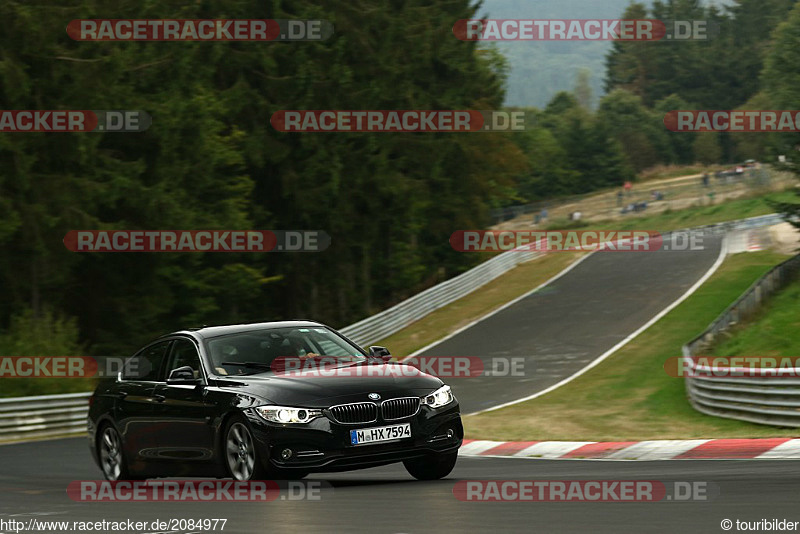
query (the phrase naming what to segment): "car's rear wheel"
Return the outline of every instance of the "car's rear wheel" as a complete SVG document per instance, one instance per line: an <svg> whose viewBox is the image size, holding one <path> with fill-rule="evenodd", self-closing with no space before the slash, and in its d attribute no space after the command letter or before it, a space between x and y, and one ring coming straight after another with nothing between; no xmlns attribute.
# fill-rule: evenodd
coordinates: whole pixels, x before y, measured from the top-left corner
<svg viewBox="0 0 800 534"><path fill-rule="evenodd" d="M404 461L403 463L407 471L415 478L419 480L435 480L443 478L451 473L457 461L458 456L457 452L434 454L430 454L425 456Z"/></svg>
<svg viewBox="0 0 800 534"><path fill-rule="evenodd" d="M111 481L124 480L134 480L130 473L124 454L122 444L122 440L116 429L112 425L108 424L101 429L98 439L98 449L101 469L106 479Z"/></svg>

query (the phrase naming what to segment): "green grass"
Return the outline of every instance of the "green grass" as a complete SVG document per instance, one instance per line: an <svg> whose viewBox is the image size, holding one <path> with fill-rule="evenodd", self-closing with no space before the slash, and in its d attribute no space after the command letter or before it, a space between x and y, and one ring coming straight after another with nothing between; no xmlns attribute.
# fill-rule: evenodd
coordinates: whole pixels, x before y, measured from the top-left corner
<svg viewBox="0 0 800 534"><path fill-rule="evenodd" d="M711 353L715 356L764 356L796 358L800 357L800 287L800 281L797 281L782 290L765 304L759 312L745 323L732 331L712 349Z"/></svg>
<svg viewBox="0 0 800 534"><path fill-rule="evenodd" d="M667 358L680 356L682 345L700 332L759 277L773 266L785 260L786 256L772 252L757 252L730 256L710 279L690 297L655 324L598 366L566 385L537 399L481 415L467 416L464 420L467 436L474 439L517 440L577 440L600 441L705 438L735 438L797 435L799 431L775 428L703 415L691 408L686 399L683 379L670 377L663 368ZM790 318L772 320L776 338L793 337L793 347L798 343L796 307L782 308L786 303L797 302L797 292L784 294L773 304L781 317L795 309L794 328L789 334L778 331L791 322ZM756 350L758 339L754 337L748 350Z"/></svg>
<svg viewBox="0 0 800 534"><path fill-rule="evenodd" d="M775 201L795 201L796 195L790 191L784 191L760 196L747 197L719 203L673 211L666 211L657 215L645 216L633 216L629 218L592 223L561 221L555 221L546 228L549 230L579 228L589 230L633 230L638 229L665 232L672 230L688 228L769 214L774 211L765 200L769 199Z"/></svg>

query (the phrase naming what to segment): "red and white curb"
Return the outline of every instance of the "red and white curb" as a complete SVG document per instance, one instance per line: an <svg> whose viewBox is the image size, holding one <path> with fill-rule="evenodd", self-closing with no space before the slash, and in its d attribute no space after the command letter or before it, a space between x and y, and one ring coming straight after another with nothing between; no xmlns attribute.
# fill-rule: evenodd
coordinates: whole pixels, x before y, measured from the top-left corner
<svg viewBox="0 0 800 534"><path fill-rule="evenodd" d="M800 459L800 439L780 438L768 438L764 439L711 439L632 441L618 442L558 441L538 441L508 442L465 439L459 452L459 456L472 457L503 457L559 459L646 460L713 459Z"/></svg>

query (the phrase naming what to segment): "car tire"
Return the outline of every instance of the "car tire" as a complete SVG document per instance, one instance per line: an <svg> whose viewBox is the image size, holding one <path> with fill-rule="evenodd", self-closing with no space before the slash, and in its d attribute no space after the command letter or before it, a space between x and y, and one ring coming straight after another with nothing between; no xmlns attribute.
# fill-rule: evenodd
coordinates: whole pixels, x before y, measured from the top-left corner
<svg viewBox="0 0 800 534"><path fill-rule="evenodd" d="M226 471L231 478L238 481L263 480L268 478L260 460L253 435L244 417L234 416L227 423L223 436L223 461Z"/></svg>
<svg viewBox="0 0 800 534"><path fill-rule="evenodd" d="M131 476L127 461L125 457L121 436L114 426L108 423L100 428L97 439L97 444L98 457L100 461L100 467L106 480L112 481L129 480L140 480L143 478Z"/></svg>
<svg viewBox="0 0 800 534"><path fill-rule="evenodd" d="M290 469L282 469L272 466L268 469L264 468L255 445L255 441L248 425L243 417L234 416L229 421L225 428L223 447L224 461L226 472L230 477L240 481L259 480L299 480L307 476L310 472Z"/></svg>
<svg viewBox="0 0 800 534"><path fill-rule="evenodd" d="M425 456L404 461L403 464L410 475L419 480L437 480L445 477L451 473L456 463L458 456L457 451L448 453L430 454Z"/></svg>

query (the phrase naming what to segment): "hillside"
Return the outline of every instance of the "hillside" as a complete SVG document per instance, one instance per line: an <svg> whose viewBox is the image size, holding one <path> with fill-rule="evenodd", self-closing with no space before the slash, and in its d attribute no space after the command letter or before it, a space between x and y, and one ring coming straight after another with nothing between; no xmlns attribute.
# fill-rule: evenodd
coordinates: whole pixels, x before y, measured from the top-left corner
<svg viewBox="0 0 800 534"><path fill-rule="evenodd" d="M543 108L558 91L573 89L577 72L582 68L587 68L591 73L591 84L596 103L599 96L603 94L603 82L605 75L605 54L610 50L611 42L529 42L497 42L497 46L508 59L511 68L506 95L506 105ZM485 0L479 13L490 18L588 19L597 18L619 18L631 0L609 0L602 2L594 0ZM703 2L720 6L731 4L733 0L716 0ZM651 4L651 0L641 0L646 4Z"/></svg>

